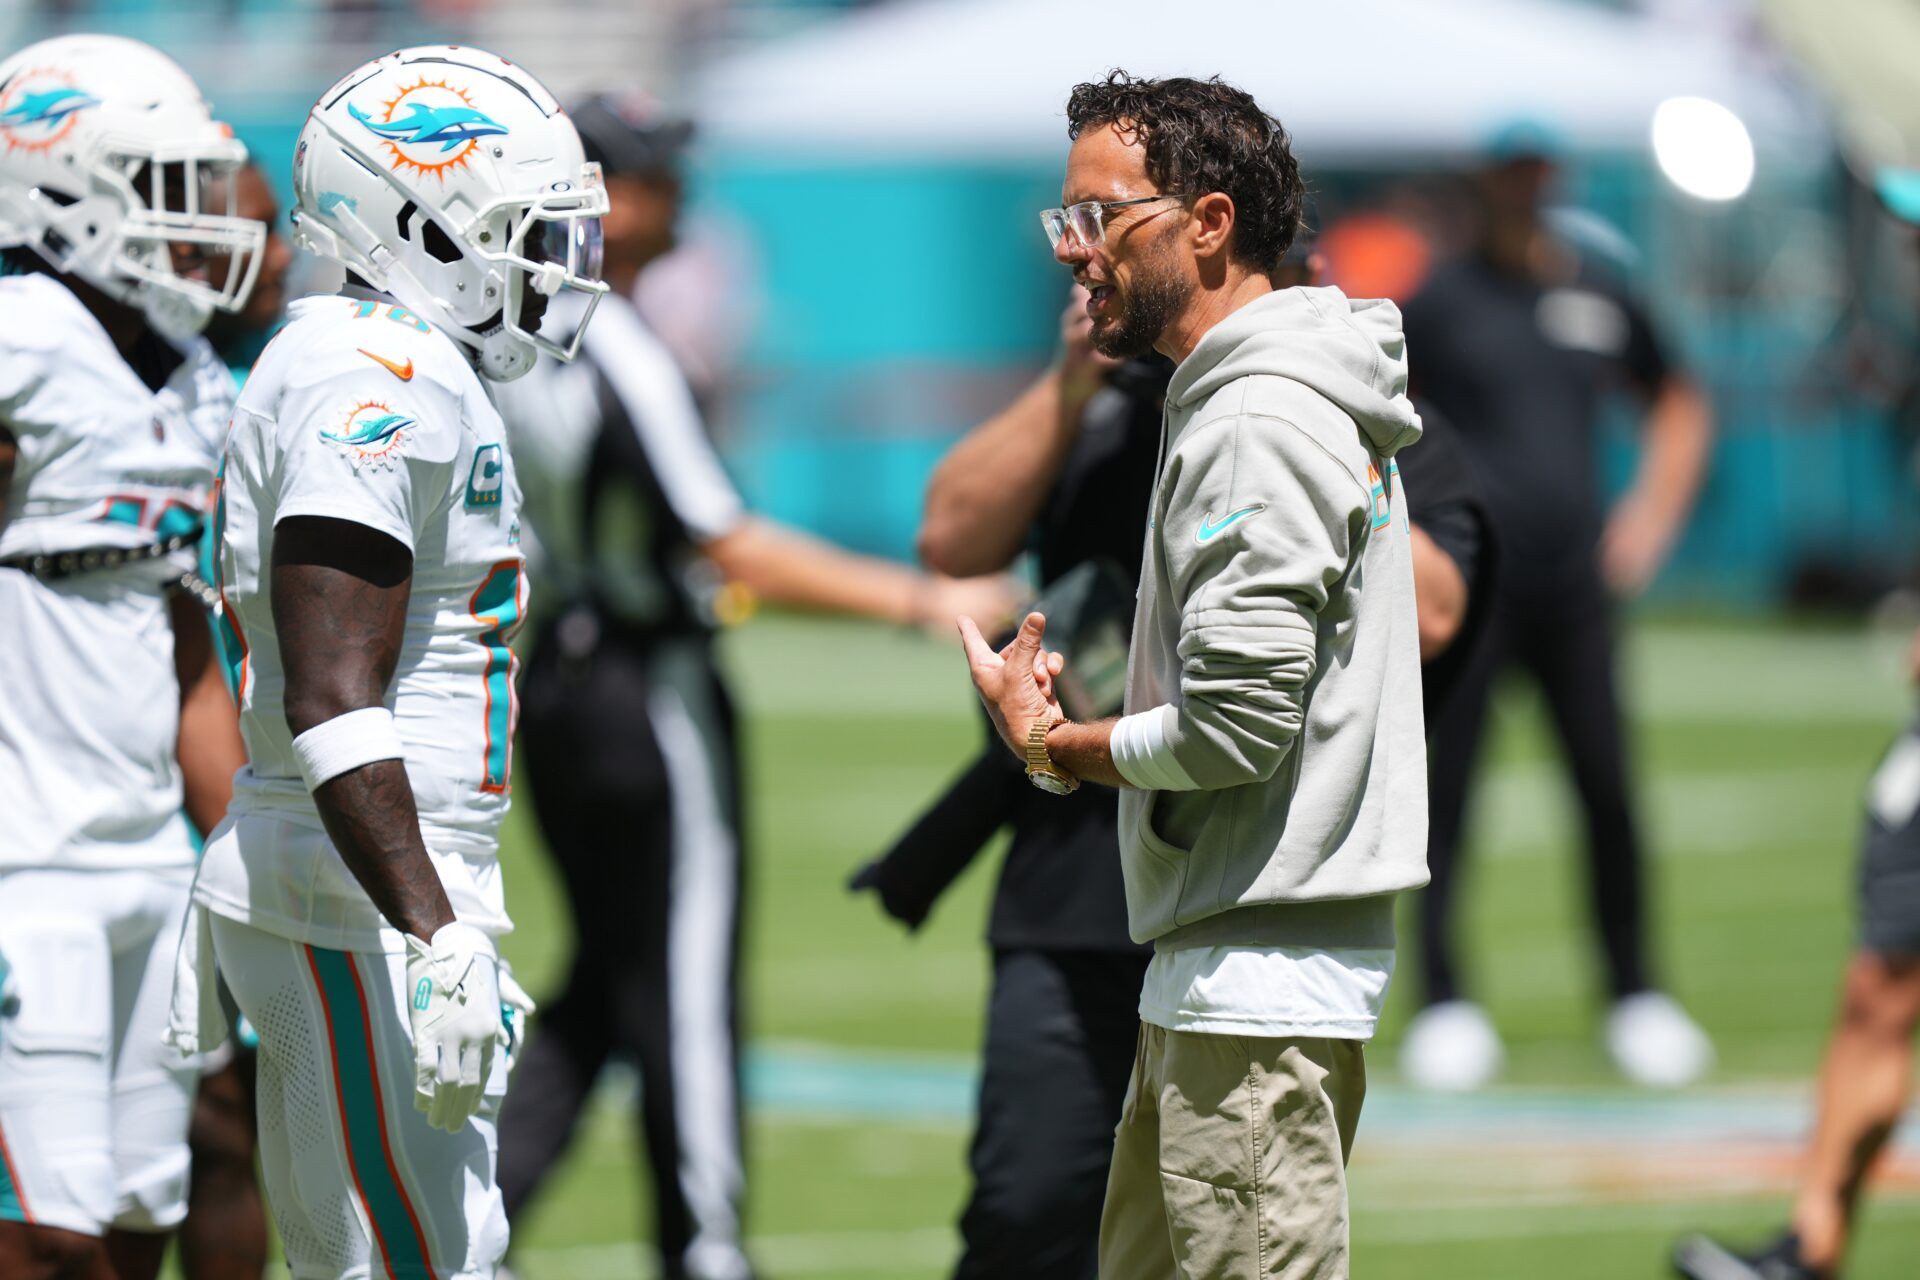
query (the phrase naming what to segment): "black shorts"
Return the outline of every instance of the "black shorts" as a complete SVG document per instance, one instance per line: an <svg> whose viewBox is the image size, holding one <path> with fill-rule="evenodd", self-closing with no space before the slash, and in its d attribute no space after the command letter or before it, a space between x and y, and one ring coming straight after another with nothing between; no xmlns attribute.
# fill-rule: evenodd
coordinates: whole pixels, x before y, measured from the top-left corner
<svg viewBox="0 0 1920 1280"><path fill-rule="evenodd" d="M1868 786L1867 813L1859 867L1859 945L1863 950L1884 955L1920 956L1920 722L1916 722L1890 747Z"/></svg>

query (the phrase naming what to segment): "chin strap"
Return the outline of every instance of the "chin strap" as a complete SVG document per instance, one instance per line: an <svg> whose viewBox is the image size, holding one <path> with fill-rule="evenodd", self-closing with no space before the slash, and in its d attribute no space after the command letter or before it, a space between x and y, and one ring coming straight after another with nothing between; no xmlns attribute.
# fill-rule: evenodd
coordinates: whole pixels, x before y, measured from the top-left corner
<svg viewBox="0 0 1920 1280"><path fill-rule="evenodd" d="M200 334L211 319L214 307L202 300L165 287L149 285L136 291L139 305L151 327L163 337L178 343Z"/></svg>
<svg viewBox="0 0 1920 1280"><path fill-rule="evenodd" d="M489 380L496 382L510 382L530 372L538 360L539 352L532 344L508 332L504 324L499 324L484 336L479 351L479 368Z"/></svg>

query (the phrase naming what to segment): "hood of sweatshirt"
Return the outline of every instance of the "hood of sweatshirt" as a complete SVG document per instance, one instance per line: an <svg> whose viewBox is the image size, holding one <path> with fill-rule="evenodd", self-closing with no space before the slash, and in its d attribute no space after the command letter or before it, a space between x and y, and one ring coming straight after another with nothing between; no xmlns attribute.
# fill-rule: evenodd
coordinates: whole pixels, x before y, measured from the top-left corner
<svg viewBox="0 0 1920 1280"><path fill-rule="evenodd" d="M1386 458L1420 438L1421 422L1406 394L1407 368L1400 313L1393 302L1383 299L1350 300L1336 287L1296 287L1270 292L1243 306L1215 325L1174 372L1168 391L1168 406L1175 412L1187 411L1233 380L1254 375L1278 376L1302 383L1333 402L1357 422L1378 454Z"/></svg>

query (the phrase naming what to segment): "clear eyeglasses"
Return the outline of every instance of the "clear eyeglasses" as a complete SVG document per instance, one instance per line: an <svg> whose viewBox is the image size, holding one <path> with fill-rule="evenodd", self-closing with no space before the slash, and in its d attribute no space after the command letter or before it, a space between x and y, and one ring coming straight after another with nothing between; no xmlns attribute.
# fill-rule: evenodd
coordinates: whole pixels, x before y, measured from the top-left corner
<svg viewBox="0 0 1920 1280"><path fill-rule="evenodd" d="M1164 200L1185 198L1173 193L1110 201L1085 201L1063 208L1054 208L1041 211L1039 216L1051 246L1056 248L1070 229L1082 244L1090 248L1102 245L1105 240L1105 224L1107 213L1112 210Z"/></svg>

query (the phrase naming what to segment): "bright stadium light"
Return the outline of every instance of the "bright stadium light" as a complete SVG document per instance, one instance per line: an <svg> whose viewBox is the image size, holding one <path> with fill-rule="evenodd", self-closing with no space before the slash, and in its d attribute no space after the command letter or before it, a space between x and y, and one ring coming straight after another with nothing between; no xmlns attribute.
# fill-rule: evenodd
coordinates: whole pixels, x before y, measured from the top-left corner
<svg viewBox="0 0 1920 1280"><path fill-rule="evenodd" d="M1755 154L1750 132L1738 116L1724 105L1705 98L1684 96L1667 99L1658 106L1652 120L1652 145L1660 169L1673 184L1691 196L1708 201L1728 201L1742 196L1751 186L1755 169Z"/></svg>

